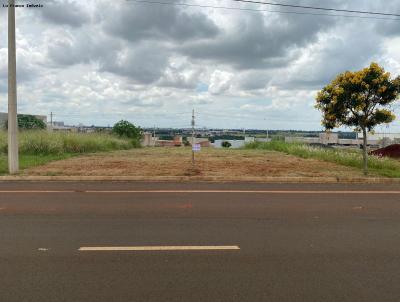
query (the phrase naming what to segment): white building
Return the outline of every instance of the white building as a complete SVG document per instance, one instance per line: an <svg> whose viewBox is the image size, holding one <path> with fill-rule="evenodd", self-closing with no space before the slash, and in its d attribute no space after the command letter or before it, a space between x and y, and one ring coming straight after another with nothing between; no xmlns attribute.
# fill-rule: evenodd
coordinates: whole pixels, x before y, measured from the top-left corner
<svg viewBox="0 0 400 302"><path fill-rule="evenodd" d="M370 140L374 140L376 141L386 139L393 140L400 140L400 133L368 133L367 135L367 139ZM358 133L357 135L358 139L363 139L363 133Z"/></svg>
<svg viewBox="0 0 400 302"><path fill-rule="evenodd" d="M325 132L326 133L320 133L318 137L285 137L285 142L291 143L296 142L310 144L318 144L336 146L361 146L363 143L363 137L362 133L358 133L356 139L339 139L338 134ZM368 146L375 147L381 147L389 145L400 142L400 133L368 133L367 138L367 142Z"/></svg>
<svg viewBox="0 0 400 302"><path fill-rule="evenodd" d="M380 147L385 147L393 144L400 143L400 133L369 133L368 132L367 137L368 144L372 144L376 145ZM364 136L363 137L363 133L357 133L357 138L362 141Z"/></svg>
<svg viewBox="0 0 400 302"><path fill-rule="evenodd" d="M245 139L243 140L215 140L215 142L211 145L214 146L216 148L222 148L222 143L225 142L229 142L231 145L230 149L231 148L236 149L244 147L247 144L255 142L269 142L272 140L269 138L261 138L249 137L245 137Z"/></svg>

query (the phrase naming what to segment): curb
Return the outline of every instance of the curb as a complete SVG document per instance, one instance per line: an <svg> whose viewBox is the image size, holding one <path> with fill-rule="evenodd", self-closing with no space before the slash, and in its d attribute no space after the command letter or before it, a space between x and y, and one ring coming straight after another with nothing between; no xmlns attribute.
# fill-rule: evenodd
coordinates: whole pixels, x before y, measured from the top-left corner
<svg viewBox="0 0 400 302"><path fill-rule="evenodd" d="M19 181L37 182L46 181L54 182L58 181L73 182L87 181L88 182L104 181L121 182L222 182L226 183L233 182L244 182L267 183L353 183L376 184L400 184L400 178L360 178L318 177L248 177L230 178L222 177L182 176L159 176L155 177L143 176L0 176L0 182Z"/></svg>

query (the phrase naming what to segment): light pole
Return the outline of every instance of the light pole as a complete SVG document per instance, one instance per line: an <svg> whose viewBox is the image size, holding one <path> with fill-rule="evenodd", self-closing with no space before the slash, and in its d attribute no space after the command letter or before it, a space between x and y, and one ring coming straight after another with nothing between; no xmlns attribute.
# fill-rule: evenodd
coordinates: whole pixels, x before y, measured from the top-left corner
<svg viewBox="0 0 400 302"><path fill-rule="evenodd" d="M194 152L195 144L195 112L193 108L192 113L192 119L191 123L192 127L192 147L191 145L192 149L192 165L196 164L195 163L195 156Z"/></svg>
<svg viewBox="0 0 400 302"><path fill-rule="evenodd" d="M16 67L16 49L15 26L15 0L8 0L8 7L8 165L10 174L15 174L19 172L18 143L18 139L17 102L17 90Z"/></svg>

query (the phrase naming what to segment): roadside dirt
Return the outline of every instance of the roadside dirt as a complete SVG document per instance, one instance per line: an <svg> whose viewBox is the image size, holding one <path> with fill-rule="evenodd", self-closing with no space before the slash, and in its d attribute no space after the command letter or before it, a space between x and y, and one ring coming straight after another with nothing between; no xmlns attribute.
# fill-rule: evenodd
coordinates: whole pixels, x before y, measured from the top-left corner
<svg viewBox="0 0 400 302"><path fill-rule="evenodd" d="M85 155L65 160L52 162L42 166L25 170L23 175L57 176L143 176L151 178L153 176L196 176L233 178L250 177L363 177L360 170L311 159L304 159L276 152L257 150L227 150L204 148L200 153L196 153L196 164L193 168L191 161L191 148L144 148L132 150Z"/></svg>

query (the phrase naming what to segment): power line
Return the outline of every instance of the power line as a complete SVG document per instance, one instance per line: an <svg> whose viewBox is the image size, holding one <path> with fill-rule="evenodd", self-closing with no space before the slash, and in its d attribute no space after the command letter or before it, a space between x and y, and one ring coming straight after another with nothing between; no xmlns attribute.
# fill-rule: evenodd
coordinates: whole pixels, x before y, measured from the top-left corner
<svg viewBox="0 0 400 302"><path fill-rule="evenodd" d="M307 6L300 5L286 4L270 2L266 2L251 0L230 0L230 1L247 3L258 4L273 6L285 7L296 8L304 9L319 10L325 11L344 12L349 13L366 14L375 15L400 17L400 14L389 13L375 12L370 11L352 10L345 9L327 8L323 7Z"/></svg>
<svg viewBox="0 0 400 302"><path fill-rule="evenodd" d="M321 16L350 18L367 19L383 20L400 21L400 18L390 18L370 16L349 15L341 14L314 13L310 12L289 11L273 10L263 9L245 8L222 6L192 4L180 2L174 2L176 3L148 0L125 0L128 2L140 4L154 4L165 5L178 6L191 7L208 8L230 10L235 10L253 12L263 12L284 14L301 15Z"/></svg>

